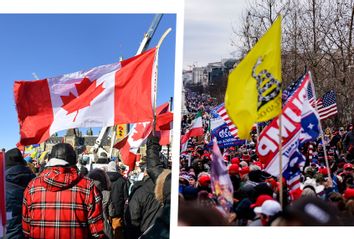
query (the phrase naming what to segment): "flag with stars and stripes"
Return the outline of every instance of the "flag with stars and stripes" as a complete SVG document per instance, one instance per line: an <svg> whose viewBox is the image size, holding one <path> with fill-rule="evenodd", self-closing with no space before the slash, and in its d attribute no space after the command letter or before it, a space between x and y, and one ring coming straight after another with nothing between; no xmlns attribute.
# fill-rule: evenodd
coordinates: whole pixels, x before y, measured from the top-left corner
<svg viewBox="0 0 354 239"><path fill-rule="evenodd" d="M337 108L336 99L336 95L334 91L332 90L326 93L325 93L323 97L317 100L317 109L321 120L327 119L329 117L338 113Z"/></svg>
<svg viewBox="0 0 354 239"><path fill-rule="evenodd" d="M305 78L306 75L302 75L295 81L288 86L283 92L282 96L283 102L283 106L285 105L288 100L300 86ZM308 84L307 89L307 97L310 104L314 107L315 98L314 95L314 90L312 86L312 84Z"/></svg>
<svg viewBox="0 0 354 239"><path fill-rule="evenodd" d="M299 188L300 184L301 169L305 163L305 158L298 149L307 142L316 140L320 133L319 124L320 123L319 116L309 101L309 91L311 91L313 96L314 94L312 90L313 86L310 72L307 73L304 78L294 92L288 98L282 112L282 120L284 124L289 129L286 134L283 135L282 154L282 158L283 164L282 173L290 190L295 190ZM276 139L279 129L278 118L275 118L269 125L264 128L259 137L259 143L257 146L257 153L260 161L264 163L265 171L278 178L280 172L279 167L279 150L277 142L273 140ZM271 150L271 148L275 148L275 150ZM311 88L308 87L312 84Z"/></svg>
<svg viewBox="0 0 354 239"><path fill-rule="evenodd" d="M293 95L296 90L297 90L304 79L304 75L303 75L298 78L298 79L294 81L284 90L282 94L282 97L283 107L284 105L290 97L291 96Z"/></svg>
<svg viewBox="0 0 354 239"><path fill-rule="evenodd" d="M231 134L236 138L238 138L238 130L235 124L233 124L227 113L223 102L221 105L217 106L216 113L224 120L228 127Z"/></svg>

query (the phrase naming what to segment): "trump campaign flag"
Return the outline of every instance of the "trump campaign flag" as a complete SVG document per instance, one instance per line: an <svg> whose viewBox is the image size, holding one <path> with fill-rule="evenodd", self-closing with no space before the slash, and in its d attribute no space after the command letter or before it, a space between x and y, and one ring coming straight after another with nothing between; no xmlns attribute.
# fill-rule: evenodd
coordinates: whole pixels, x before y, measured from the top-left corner
<svg viewBox="0 0 354 239"><path fill-rule="evenodd" d="M225 107L229 116L238 129L238 135L240 139L248 139L253 125L257 122L262 122L270 120L280 114L282 105L281 82L281 17L279 16L270 28L256 44L246 56L230 74L228 79L228 83L225 96Z"/></svg>
<svg viewBox="0 0 354 239"><path fill-rule="evenodd" d="M81 71L41 80L31 81L16 81L14 87L14 95L20 128L20 139L19 146L41 143L50 137L54 133L68 128L89 127L99 127L112 126L118 124L133 123L149 121L153 120L152 98L153 74L155 63L156 48L152 48L144 53L120 62L107 65L98 66L86 71Z"/></svg>
<svg viewBox="0 0 354 239"><path fill-rule="evenodd" d="M257 153L260 160L265 166L265 171L274 176L279 176L279 172L281 171L291 189L295 189L299 186L300 180L300 168L305 160L304 156L299 152L299 148L305 143L311 140L315 140L319 135L320 130L319 121L319 116L316 111L309 102L308 93L309 84L312 84L310 73L307 73L301 83L294 93L289 98L283 109L281 118L282 122L282 163L283 167L280 171L279 166L279 117L275 118L269 125L264 128L259 137L259 142L257 146Z"/></svg>

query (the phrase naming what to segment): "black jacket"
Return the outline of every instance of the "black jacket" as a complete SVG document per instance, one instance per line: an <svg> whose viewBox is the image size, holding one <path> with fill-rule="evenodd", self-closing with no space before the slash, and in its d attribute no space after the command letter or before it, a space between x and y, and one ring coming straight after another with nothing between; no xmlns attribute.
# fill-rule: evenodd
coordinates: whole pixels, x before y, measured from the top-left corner
<svg viewBox="0 0 354 239"><path fill-rule="evenodd" d="M128 206L125 212L125 218L124 218L126 229L126 239L136 239L154 223L159 213L160 207L161 209L161 204L156 200L154 191L155 185L151 178L147 178L145 182L131 194Z"/></svg>
<svg viewBox="0 0 354 239"><path fill-rule="evenodd" d="M112 217L123 217L125 201L126 201L128 197L128 193L127 182L122 175L117 172L107 172L107 174L112 184L111 187L111 197L112 205L111 209L109 213L111 218Z"/></svg>
<svg viewBox="0 0 354 239"><path fill-rule="evenodd" d="M170 207L171 206L167 205L163 208L163 213L157 218L153 226L152 226L146 231L144 233L139 239L157 239L155 238L164 239L168 239L171 237L169 236L170 232L169 228L170 226Z"/></svg>
<svg viewBox="0 0 354 239"><path fill-rule="evenodd" d="M7 238L11 238L15 239L24 237L22 231L22 211L23 195L24 191L28 184L35 176L31 170L27 167L22 165L19 165L8 168L5 173L6 181L6 211L12 213L12 218L8 222L6 234Z"/></svg>

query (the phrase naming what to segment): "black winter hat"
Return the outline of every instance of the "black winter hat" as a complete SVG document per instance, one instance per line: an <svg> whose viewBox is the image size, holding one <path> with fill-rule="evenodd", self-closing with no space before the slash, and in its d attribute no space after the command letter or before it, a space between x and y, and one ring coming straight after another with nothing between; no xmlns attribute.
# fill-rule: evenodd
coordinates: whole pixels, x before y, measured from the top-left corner
<svg viewBox="0 0 354 239"><path fill-rule="evenodd" d="M13 166L22 165L26 165L27 163L24 159L21 152L18 148L14 148L10 150L8 150L5 154L5 167L8 168Z"/></svg>
<svg viewBox="0 0 354 239"><path fill-rule="evenodd" d="M70 164L68 165L76 165L77 161L76 153L71 145L67 143L57 143L59 144L54 145L51 151L51 153L49 159L54 158L61 159L66 161Z"/></svg>

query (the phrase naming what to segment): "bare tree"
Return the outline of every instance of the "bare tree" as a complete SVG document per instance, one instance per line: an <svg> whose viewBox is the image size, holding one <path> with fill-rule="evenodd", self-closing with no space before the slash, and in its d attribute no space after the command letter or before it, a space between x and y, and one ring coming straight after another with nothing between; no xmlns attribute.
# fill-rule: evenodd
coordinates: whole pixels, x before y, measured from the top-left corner
<svg viewBox="0 0 354 239"><path fill-rule="evenodd" d="M312 73L318 97L322 95L327 91L332 89L336 91L337 95L337 103L339 110L337 121L343 124L354 119L354 81L353 36L354 14L354 0L310 0L306 1L290 0L253 0L245 11L240 28L234 28L235 37L231 44L236 47L241 58L245 55L265 32L280 13L283 17L282 28L282 64L283 86L285 87L292 81L304 73L304 69L310 70Z"/></svg>

